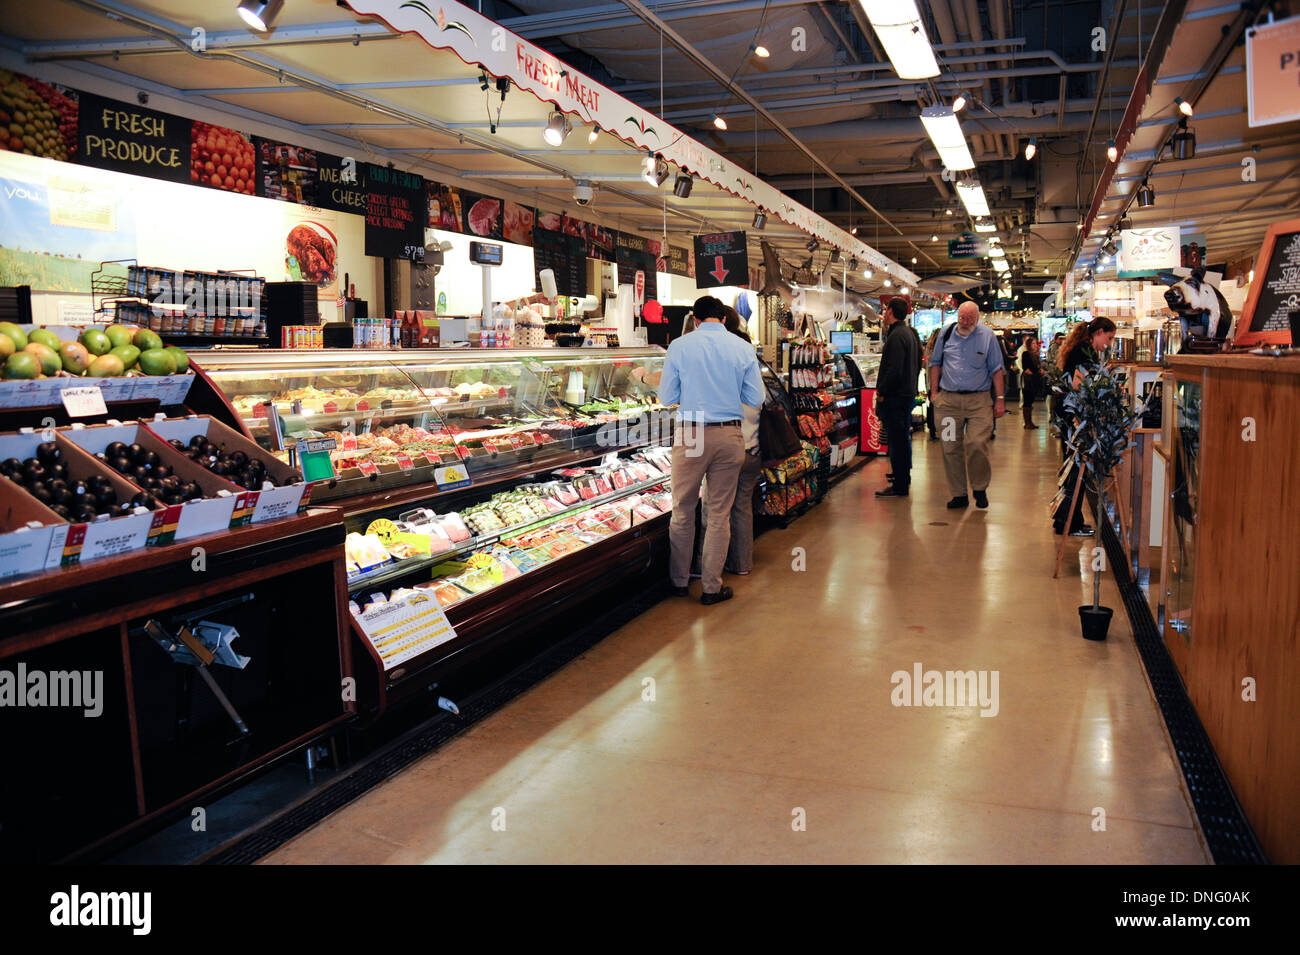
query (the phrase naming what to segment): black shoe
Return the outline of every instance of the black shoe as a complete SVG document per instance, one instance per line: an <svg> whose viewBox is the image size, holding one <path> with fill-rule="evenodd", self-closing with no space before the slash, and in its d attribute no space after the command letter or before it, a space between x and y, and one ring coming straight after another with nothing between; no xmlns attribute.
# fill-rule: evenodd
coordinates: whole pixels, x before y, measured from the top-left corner
<svg viewBox="0 0 1300 955"><path fill-rule="evenodd" d="M731 599L734 595L732 588L723 585L717 593L704 593L701 597L701 604L706 605L711 605Z"/></svg>
<svg viewBox="0 0 1300 955"><path fill-rule="evenodd" d="M988 501L985 490L976 490L973 492L975 501L977 507L982 509L988 507Z"/></svg>
<svg viewBox="0 0 1300 955"><path fill-rule="evenodd" d="M875 492L875 497L905 497L909 496L909 490L906 488L902 488L892 485L884 489Z"/></svg>
<svg viewBox="0 0 1300 955"><path fill-rule="evenodd" d="M671 596L684 597L689 596L689 586L677 586L670 583L669 586L669 592Z"/></svg>
<svg viewBox="0 0 1300 955"><path fill-rule="evenodd" d="M948 509L957 509L969 507L969 501L967 495L960 495L952 498L946 505Z"/></svg>
<svg viewBox="0 0 1300 955"><path fill-rule="evenodd" d="M1071 531L1069 536L1074 537L1089 537L1094 536L1094 527L1085 524L1075 530Z"/></svg>

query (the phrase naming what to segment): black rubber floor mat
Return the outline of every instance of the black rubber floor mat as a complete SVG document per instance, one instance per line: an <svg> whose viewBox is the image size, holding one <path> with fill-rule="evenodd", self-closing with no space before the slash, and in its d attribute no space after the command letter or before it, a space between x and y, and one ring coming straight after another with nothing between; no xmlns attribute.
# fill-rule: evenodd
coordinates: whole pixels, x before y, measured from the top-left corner
<svg viewBox="0 0 1300 955"><path fill-rule="evenodd" d="M1209 849L1217 864L1264 864L1268 861L1234 794L1155 623L1146 597L1131 576L1121 542L1108 521L1102 521L1102 536L1107 550L1108 566L1112 569L1130 621L1135 641L1172 741Z"/></svg>
<svg viewBox="0 0 1300 955"><path fill-rule="evenodd" d="M532 660L469 697L458 701L460 716L442 713L397 739L324 788L199 861L205 865L237 865L254 863L434 750L582 654L605 637L649 609L664 597L660 591L627 601L592 621Z"/></svg>

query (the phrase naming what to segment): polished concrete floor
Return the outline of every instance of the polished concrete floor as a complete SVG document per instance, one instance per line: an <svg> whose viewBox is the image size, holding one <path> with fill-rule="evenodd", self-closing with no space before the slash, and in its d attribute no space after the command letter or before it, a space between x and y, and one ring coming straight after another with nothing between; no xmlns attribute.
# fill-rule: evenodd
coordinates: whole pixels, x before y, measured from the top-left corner
<svg viewBox="0 0 1300 955"><path fill-rule="evenodd" d="M1181 776L1114 588L1104 577L1103 602L1118 609L1106 643L1082 641L1075 607L1091 600L1090 540L1071 540L1060 580L1051 579L1055 540L1045 511L1059 458L1046 429L1028 433L1008 417L994 445L990 509L948 512L939 445L916 436L913 497L878 501L885 461L866 463L791 527L761 536L753 575L729 580L738 598L712 608L681 599L666 600L494 715L267 858L270 863L1208 863ZM922 670L997 672L996 716L969 705L900 706L893 674ZM961 704L951 695L930 702Z"/></svg>

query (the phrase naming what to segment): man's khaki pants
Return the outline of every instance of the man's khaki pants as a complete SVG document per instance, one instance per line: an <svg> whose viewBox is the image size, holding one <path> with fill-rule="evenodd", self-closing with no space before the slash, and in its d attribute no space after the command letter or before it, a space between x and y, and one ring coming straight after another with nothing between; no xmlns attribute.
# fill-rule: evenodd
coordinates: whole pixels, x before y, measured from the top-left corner
<svg viewBox="0 0 1300 955"><path fill-rule="evenodd" d="M941 391L935 402L935 423L942 445L946 475L953 497L966 496L968 476L971 490L984 491L989 485L991 473L988 451L994 420L993 406L990 394L986 391L968 394Z"/></svg>
<svg viewBox="0 0 1300 955"><path fill-rule="evenodd" d="M707 475L706 529L700 561L702 586L705 593L717 593L722 585L721 576L730 538L730 515L745 454L742 430L739 426L708 427L680 421L676 431L672 456L672 488L674 503L670 527L670 577L675 586L688 586L694 548L696 507L700 497L701 484Z"/></svg>

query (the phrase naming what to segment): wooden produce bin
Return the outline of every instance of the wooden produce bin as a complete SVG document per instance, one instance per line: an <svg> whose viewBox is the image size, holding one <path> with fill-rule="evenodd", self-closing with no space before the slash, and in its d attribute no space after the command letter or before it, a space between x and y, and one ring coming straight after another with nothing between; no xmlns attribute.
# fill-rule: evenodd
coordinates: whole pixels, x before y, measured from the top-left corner
<svg viewBox="0 0 1300 955"><path fill-rule="evenodd" d="M325 735L355 711L341 687L352 675L342 521L337 510L314 508L296 516L197 537L184 542L0 580L0 670L25 678L25 705L0 707L0 860L7 863L99 858L141 831L190 812L251 773ZM250 658L243 666L211 666L210 674L249 730L243 733L193 665L179 660L144 630L152 619L174 636L183 624L218 623L239 630L231 649ZM52 697L55 674L66 674L58 700ZM34 679L46 681L45 695L33 696Z"/></svg>
<svg viewBox="0 0 1300 955"><path fill-rule="evenodd" d="M1294 689L1300 682L1300 459L1300 356L1279 358L1238 354L1171 357L1161 453L1168 455L1163 578L1164 639L1229 780L1266 853L1274 863L1300 863L1300 709Z"/></svg>

